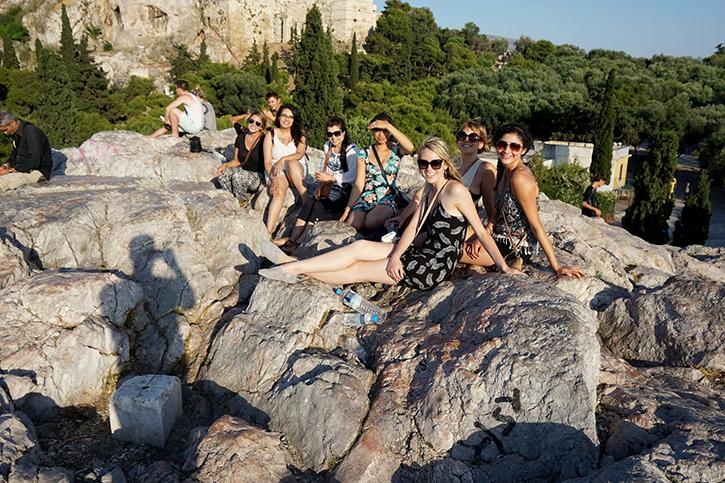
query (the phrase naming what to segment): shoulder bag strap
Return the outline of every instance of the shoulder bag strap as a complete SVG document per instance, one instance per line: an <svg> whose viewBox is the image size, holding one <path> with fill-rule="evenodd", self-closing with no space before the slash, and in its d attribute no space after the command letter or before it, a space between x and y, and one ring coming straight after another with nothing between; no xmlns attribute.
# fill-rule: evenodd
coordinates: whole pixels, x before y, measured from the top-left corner
<svg viewBox="0 0 725 483"><path fill-rule="evenodd" d="M242 166L246 165L247 162L252 152L258 143L261 137L262 138L263 136L261 132L260 134L255 141L251 148L248 149L246 154L244 160L241 165ZM245 135L245 142L246 140L246 133ZM245 146L246 148L246 143Z"/></svg>
<svg viewBox="0 0 725 483"><path fill-rule="evenodd" d="M422 227L425 221L429 215L436 203L438 197L441 191L443 191L450 180L447 180L445 184L436 192L429 205L427 199L429 195L427 191L423 197L424 203L424 207L423 209L424 213L422 217L418 219L415 233L414 238L419 234Z"/></svg>
<svg viewBox="0 0 725 483"><path fill-rule="evenodd" d="M378 165L379 167L384 180L388 188L390 189L391 187L386 174L375 145L372 145L372 149Z"/></svg>

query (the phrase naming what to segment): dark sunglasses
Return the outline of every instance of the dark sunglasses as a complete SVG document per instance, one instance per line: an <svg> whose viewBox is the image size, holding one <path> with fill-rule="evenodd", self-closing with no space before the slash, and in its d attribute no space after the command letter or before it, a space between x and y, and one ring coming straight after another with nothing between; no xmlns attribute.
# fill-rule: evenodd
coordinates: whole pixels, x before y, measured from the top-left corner
<svg viewBox="0 0 725 483"><path fill-rule="evenodd" d="M388 132L386 129L377 128L373 128L372 131L373 133L382 132L386 134L387 136Z"/></svg>
<svg viewBox="0 0 725 483"><path fill-rule="evenodd" d="M337 130L333 132L328 131L327 134L326 132L328 138L337 137L341 135L342 133L342 131L341 130Z"/></svg>
<svg viewBox="0 0 725 483"><path fill-rule="evenodd" d="M249 125L255 124L257 127L261 127L262 125L263 124L259 121L256 121L250 118L247 122L248 122Z"/></svg>
<svg viewBox="0 0 725 483"><path fill-rule="evenodd" d="M521 152L523 148L522 144L514 142L508 143L502 140L499 140L496 145L497 150L503 152L505 151L507 147L510 148L511 152L514 154Z"/></svg>
<svg viewBox="0 0 725 483"><path fill-rule="evenodd" d="M417 162L419 170L425 170L429 166L435 170L439 170L443 164L443 160L439 159L434 159L429 161L422 159L418 159Z"/></svg>
<svg viewBox="0 0 725 483"><path fill-rule="evenodd" d="M482 138L476 133L470 133L468 134L462 131L459 131L456 135L456 140L459 142L465 142L467 141L471 143L479 142Z"/></svg>

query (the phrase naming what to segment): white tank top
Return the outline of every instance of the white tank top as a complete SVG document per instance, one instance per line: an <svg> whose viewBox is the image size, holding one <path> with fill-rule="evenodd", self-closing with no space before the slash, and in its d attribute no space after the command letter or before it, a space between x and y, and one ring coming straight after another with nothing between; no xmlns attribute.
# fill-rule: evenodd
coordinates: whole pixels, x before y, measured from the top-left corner
<svg viewBox="0 0 725 483"><path fill-rule="evenodd" d="M290 155L295 153L297 149L293 139L287 144L283 143L278 136L278 130L275 128L273 132L273 143L271 155L272 155L272 162L275 162L281 158L285 156Z"/></svg>
<svg viewBox="0 0 725 483"><path fill-rule="evenodd" d="M193 101L191 104L184 104L186 112L188 117L196 123L197 121L203 127L204 115L204 106L198 98L192 93L188 92L187 94L192 97Z"/></svg>
<svg viewBox="0 0 725 483"><path fill-rule="evenodd" d="M462 181L466 188L470 189L475 177L477 171L479 167L485 160L478 158L474 164L466 171L466 173L462 175Z"/></svg>

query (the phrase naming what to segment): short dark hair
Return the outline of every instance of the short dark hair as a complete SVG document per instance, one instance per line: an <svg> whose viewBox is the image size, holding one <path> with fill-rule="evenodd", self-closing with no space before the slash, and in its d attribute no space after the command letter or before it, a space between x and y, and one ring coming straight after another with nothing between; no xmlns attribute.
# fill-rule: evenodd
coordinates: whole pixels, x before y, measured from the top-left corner
<svg viewBox="0 0 725 483"><path fill-rule="evenodd" d="M280 98L279 94L275 91L268 91L265 95L265 99L268 99L272 97L279 98Z"/></svg>
<svg viewBox="0 0 725 483"><path fill-rule="evenodd" d="M370 123L380 120L388 121L391 124L393 124L393 121L390 115L383 111L374 116L371 120Z"/></svg>
<svg viewBox="0 0 725 483"><path fill-rule="evenodd" d="M175 86L176 88L180 88L186 91L189 91L189 85L187 81L182 79L180 79L175 81Z"/></svg>
<svg viewBox="0 0 725 483"><path fill-rule="evenodd" d="M601 174L596 174L592 176L591 181L592 183L600 181L604 181L606 182L607 180L605 176Z"/></svg>

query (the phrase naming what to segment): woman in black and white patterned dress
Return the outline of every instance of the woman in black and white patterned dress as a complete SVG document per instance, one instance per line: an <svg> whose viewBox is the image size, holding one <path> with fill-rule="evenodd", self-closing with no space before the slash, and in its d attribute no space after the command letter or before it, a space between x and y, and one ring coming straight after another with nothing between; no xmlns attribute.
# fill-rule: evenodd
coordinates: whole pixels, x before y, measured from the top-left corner
<svg viewBox="0 0 725 483"><path fill-rule="evenodd" d="M537 197L539 192L536 180L530 169L523 163L522 158L529 150L533 144L533 138L524 126L517 124L507 124L499 127L494 136L494 143L500 161L504 168L494 194L496 202L496 219L493 230L493 237L503 255L510 262L510 256L517 251L526 263L542 248L554 272L559 276L571 276L580 279L586 275L581 268L574 266L563 266L559 264L550 241L539 216ZM495 263L486 253L482 252L477 240L466 244L461 262L485 266L491 266Z"/></svg>
<svg viewBox="0 0 725 483"><path fill-rule="evenodd" d="M330 284L344 284L368 281L393 285L398 283L420 289L431 289L451 275L463 245L466 228L469 222L485 248L500 270L509 273L520 273L507 265L491 237L482 224L467 188L462 184L448 147L442 139L432 137L425 140L418 151L418 165L420 173L426 180L426 187L421 202L397 244L360 240L346 246L312 258L277 266L271 269L260 270L259 274L267 278L293 283L297 281L297 276L303 274ZM416 234L423 231L427 232L427 237L420 247L412 244Z"/></svg>

